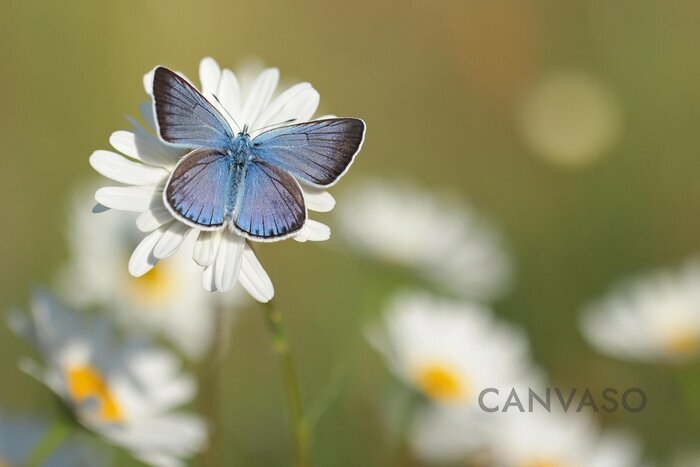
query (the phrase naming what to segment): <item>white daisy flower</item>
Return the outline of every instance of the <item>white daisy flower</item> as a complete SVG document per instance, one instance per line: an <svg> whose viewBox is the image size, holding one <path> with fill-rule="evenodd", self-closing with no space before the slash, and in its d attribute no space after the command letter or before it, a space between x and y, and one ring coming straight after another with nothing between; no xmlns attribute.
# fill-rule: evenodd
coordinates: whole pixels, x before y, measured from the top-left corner
<svg viewBox="0 0 700 467"><path fill-rule="evenodd" d="M151 102L142 105L141 112L147 124L147 129L132 120L134 127L132 131L119 131L112 134L109 142L118 153L107 151L96 151L90 158L91 165L103 175L126 186L100 188L94 197L100 204L113 209L140 213L136 222L139 229L148 234L135 249L129 261L129 272L137 278L145 274L160 260L174 255L188 237L194 238L193 260L204 269L203 280L205 289L227 291L238 281L257 301L268 302L274 294L272 283L245 238L226 231L201 231L175 219L163 203L162 194L164 186L178 161L187 151L162 142L155 134L156 127ZM201 92L227 119L232 118L240 125L257 130L294 120L301 123L311 119L319 104L319 93L308 83L297 84L275 96L280 71L273 68L263 70L249 88L242 87L232 70L222 69L212 58L205 58L200 65ZM309 210L323 212L332 210L336 202L330 194L322 190L303 187L304 203ZM310 218L294 238L298 241L322 241L330 238L330 228ZM144 78L145 91L151 95L153 75L149 72ZM251 136L255 136L257 131L251 131Z"/></svg>
<svg viewBox="0 0 700 467"><path fill-rule="evenodd" d="M80 309L90 306L109 309L115 311L120 322L135 332L146 330L162 334L191 358L200 358L211 344L215 330L217 307L223 302L228 308L241 300L241 294L236 291L223 294L210 294L202 288L188 286L200 280L201 271L191 259L188 248L183 248L171 257L161 261L140 278L135 278L127 272L126 260L140 240L141 235L134 223L137 215L127 212L101 213L91 213L92 203L88 203L82 191L75 198L69 218L68 237L71 251L69 263L60 271L59 280L66 301ZM182 243L192 251L193 239L187 239Z"/></svg>
<svg viewBox="0 0 700 467"><path fill-rule="evenodd" d="M489 451L495 467L639 467L643 465L640 444L626 434L615 432L601 434L591 418L581 413L565 413L553 409L550 413L542 409L529 412L509 411L505 413L493 414L498 420L497 428L492 430L489 436Z"/></svg>
<svg viewBox="0 0 700 467"><path fill-rule="evenodd" d="M127 449L137 458L150 465L167 467L184 465L182 460L200 451L206 443L206 430L200 418L186 413L174 412L174 408L190 401L196 393L194 379L179 373L177 360L171 354L143 343L132 341L118 348L111 339L109 322L102 319L87 320L82 316L62 308L45 296L35 296L32 302L31 316L13 312L10 318L10 327L36 347L45 365L40 366L31 361L22 361L22 368L42 381L71 408L79 422L111 443Z"/></svg>
<svg viewBox="0 0 700 467"><path fill-rule="evenodd" d="M601 352L621 359L643 361L682 362L697 357L700 352L700 263L691 262L678 271L658 271L617 286L604 298L586 308L581 318L581 330L586 339Z"/></svg>
<svg viewBox="0 0 700 467"><path fill-rule="evenodd" d="M499 388L503 391L526 378L531 370L528 341L521 331L496 320L489 310L479 305L436 298L426 293L405 292L396 296L388 306L382 326L370 330L369 341L382 353L391 371L403 382L421 393L432 403L420 414L413 433L413 445L420 457L435 461L459 460L475 450L482 444L484 413L478 406L479 393L487 388Z"/></svg>
<svg viewBox="0 0 700 467"><path fill-rule="evenodd" d="M507 290L512 278L512 264L504 249L502 240L490 224L468 206L452 198L437 196L408 183L389 183L382 181L370 181L356 188L347 195L338 214L343 233L352 245L360 250L400 266L411 268L437 284L461 295L482 299L491 299L500 296Z"/></svg>
<svg viewBox="0 0 700 467"><path fill-rule="evenodd" d="M49 423L32 418L6 414L4 411L0 411L0 467L19 467L27 464L37 445L43 438L49 428ZM63 467L67 466L82 467L95 467L107 465L108 454L79 436L75 435L65 441L42 463L42 467Z"/></svg>

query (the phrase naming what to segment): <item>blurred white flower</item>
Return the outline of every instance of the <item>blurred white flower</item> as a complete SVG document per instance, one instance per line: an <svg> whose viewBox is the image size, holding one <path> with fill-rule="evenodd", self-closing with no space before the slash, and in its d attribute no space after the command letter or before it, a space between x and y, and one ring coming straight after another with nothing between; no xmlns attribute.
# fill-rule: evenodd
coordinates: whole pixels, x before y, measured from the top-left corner
<svg viewBox="0 0 700 467"><path fill-rule="evenodd" d="M28 360L21 361L21 367L44 383L72 409L77 419L87 428L102 436L105 440L128 450L137 458L153 466L164 467L185 465L182 460L200 451L206 443L206 428L199 417L185 413L172 411L177 407L190 401L197 392L192 378L180 373L178 360L171 354L141 342L131 341L123 346L114 346L109 323L103 319L88 320L83 316L63 308L44 295L33 297L30 316L17 312L10 315L10 325L16 333L25 337L39 352L44 365Z"/></svg>
<svg viewBox="0 0 700 467"><path fill-rule="evenodd" d="M146 330L160 333L180 348L191 358L200 358L211 344L215 330L217 306L225 302L227 310L243 298L237 290L222 294L211 294L199 287L189 285L198 282L201 272L191 259L185 248L171 257L161 261L143 276L136 279L127 272L126 260L140 240L140 233L134 224L137 215L126 212L119 212L95 214L91 212L92 205L82 191L75 198L69 220L68 238L70 245L70 262L60 271L59 280L66 302L80 308L92 306L114 310L120 322L134 332ZM191 251L193 240L188 238L183 243Z"/></svg>
<svg viewBox="0 0 700 467"><path fill-rule="evenodd" d="M194 246L191 250L194 261L204 269L203 282L205 289L227 291L238 281L257 301L268 302L274 294L272 283L245 239L229 232L207 232L192 228L175 219L162 202L162 192L169 175L186 151L164 143L155 135L154 117L151 102L141 105L141 112L148 130L132 120L133 131L118 131L112 134L109 142L120 154L108 151L96 151L90 158L91 165L101 174L126 186L100 188L95 195L97 202L109 208L140 213L136 221L138 228L147 235L135 249L129 261L129 272L138 278L152 269L159 260L175 255L187 236L191 238ZM272 68L263 70L248 89L241 87L235 74L229 69L222 70L212 58L205 58L200 65L201 92L217 107L222 108L225 119L230 115L241 125L248 124L251 129L283 123L291 119L301 122L311 119L319 103L319 93L308 83L301 83L293 86L273 98L279 79L279 70ZM311 210L323 212L332 210L336 202L328 192L303 187L306 207ZM305 226L294 238L299 241L322 241L330 238L330 230L326 225L308 219ZM146 93L152 93L152 74L148 73L144 78Z"/></svg>
<svg viewBox="0 0 700 467"><path fill-rule="evenodd" d="M41 441L49 428L49 423L37 419L6 414L4 411L0 411L0 466L5 467L21 466L26 465L37 444ZM96 467L107 465L108 461L107 453L78 436L74 435L59 446L41 466L46 467Z"/></svg>
<svg viewBox="0 0 700 467"><path fill-rule="evenodd" d="M615 432L601 434L591 418L582 413L565 413L553 409L552 411L538 410L531 412L510 411L492 415L498 419L489 436L489 451L495 467L638 467L643 466L640 445L626 434Z"/></svg>
<svg viewBox="0 0 700 467"><path fill-rule="evenodd" d="M489 388L499 388L504 391L530 376L532 371L528 343L524 334L517 329L496 320L489 310L479 305L442 299L421 292L405 292L396 296L387 308L382 325L371 329L368 336L370 341L383 355L391 371L406 384L424 395L431 403L419 413L413 431L413 445L419 456L428 460L441 462L461 459L473 452L483 443L484 427L489 417L477 406L480 391Z"/></svg>
<svg viewBox="0 0 700 467"><path fill-rule="evenodd" d="M368 182L347 193L338 214L343 233L352 245L359 250L404 267L415 269L418 273L453 292L466 296L483 299L495 298L503 294L510 284L512 276L512 264L503 247L502 239L489 223L468 206L445 196L437 196L409 183L391 183L376 180Z"/></svg>
<svg viewBox="0 0 700 467"><path fill-rule="evenodd" d="M604 298L588 306L581 316L581 329L585 338L600 352L622 359L644 361L683 362L700 354L700 262L691 262L677 271L658 271L617 286Z"/></svg>
<svg viewBox="0 0 700 467"><path fill-rule="evenodd" d="M535 155L550 163L566 167L578 167L592 162L606 153L611 147L620 133L622 117L616 98L607 87L592 77L580 72L560 72L548 76L537 85L525 100L518 116L519 128L523 138Z"/></svg>

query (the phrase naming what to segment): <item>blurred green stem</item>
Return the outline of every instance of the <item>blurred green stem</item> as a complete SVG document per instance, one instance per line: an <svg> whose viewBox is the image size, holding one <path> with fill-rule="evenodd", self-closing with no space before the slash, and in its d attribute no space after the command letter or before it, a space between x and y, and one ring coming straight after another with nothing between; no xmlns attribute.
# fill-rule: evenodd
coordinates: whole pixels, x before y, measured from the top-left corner
<svg viewBox="0 0 700 467"><path fill-rule="evenodd" d="M72 430L71 426L61 421L55 421L51 427L46 432L43 437L37 442L28 459L26 465L29 467L40 467L50 456L68 437Z"/></svg>
<svg viewBox="0 0 700 467"><path fill-rule="evenodd" d="M201 453L201 465L208 467L217 467L221 465L221 458L222 416L220 404L221 396L221 362L225 354L229 329L227 316L229 312L222 304L216 311L214 335L214 339L205 360L205 364L200 377L202 412L209 425L209 448Z"/></svg>
<svg viewBox="0 0 700 467"><path fill-rule="evenodd" d="M282 373L294 443L296 467L309 467L309 435L306 420L303 413L301 397L296 369L289 348L289 344L284 331L282 314L273 306L271 301L264 305L266 322L273 349L277 356Z"/></svg>

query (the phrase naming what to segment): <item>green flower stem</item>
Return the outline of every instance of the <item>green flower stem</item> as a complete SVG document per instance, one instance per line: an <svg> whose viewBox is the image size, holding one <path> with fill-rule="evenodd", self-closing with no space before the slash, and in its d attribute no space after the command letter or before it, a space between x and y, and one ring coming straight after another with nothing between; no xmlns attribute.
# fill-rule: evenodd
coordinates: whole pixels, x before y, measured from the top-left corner
<svg viewBox="0 0 700 467"><path fill-rule="evenodd" d="M217 467L221 465L221 458L223 429L221 405L221 365L227 345L229 329L227 316L230 311L219 305L216 312L214 339L205 360L205 364L200 377L201 410L209 426L209 448L200 454L200 464L204 467Z"/></svg>
<svg viewBox="0 0 700 467"><path fill-rule="evenodd" d="M297 467L309 467L309 436L307 423L304 417L298 380L296 369L289 348L289 344L284 331L282 314L269 302L264 307L267 327L270 334L272 347L279 361L283 379L294 442L295 458Z"/></svg>
<svg viewBox="0 0 700 467"><path fill-rule="evenodd" d="M39 467L51 456L69 436L72 431L72 427L67 423L60 421L55 421L51 427L46 432L42 438L37 442L28 459L26 465L29 467Z"/></svg>

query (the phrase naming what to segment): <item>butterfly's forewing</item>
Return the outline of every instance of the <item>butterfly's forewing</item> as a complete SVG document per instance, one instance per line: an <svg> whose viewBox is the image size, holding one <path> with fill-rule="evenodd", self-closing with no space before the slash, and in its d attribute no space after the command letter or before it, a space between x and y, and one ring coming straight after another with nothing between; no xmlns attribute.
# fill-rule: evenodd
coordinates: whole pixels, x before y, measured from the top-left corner
<svg viewBox="0 0 700 467"><path fill-rule="evenodd" d="M275 129L262 133L253 140L255 155L264 161L288 172L302 182L317 187L327 187L334 184L346 171L359 151L364 138L365 126L363 120L352 118L333 118L291 125Z"/></svg>
<svg viewBox="0 0 700 467"><path fill-rule="evenodd" d="M235 176L231 172L237 170L225 153L217 149L203 148L192 151L182 159L175 168L165 187L164 196L165 203L175 217L186 223L205 230L215 230L223 228L225 223L225 213L230 181Z"/></svg>
<svg viewBox="0 0 700 467"><path fill-rule="evenodd" d="M220 148L227 147L233 135L232 131L225 119L213 105L186 80L174 72L164 67L160 66L154 70L153 91L156 119L160 136L164 141L184 147L195 148L207 147Z"/></svg>
<svg viewBox="0 0 700 467"><path fill-rule="evenodd" d="M234 219L234 227L245 235L257 240L271 241L278 240L288 237L297 232L303 227L307 215L302 192L298 182L289 174L262 160L254 159L248 165L238 198Z"/></svg>

